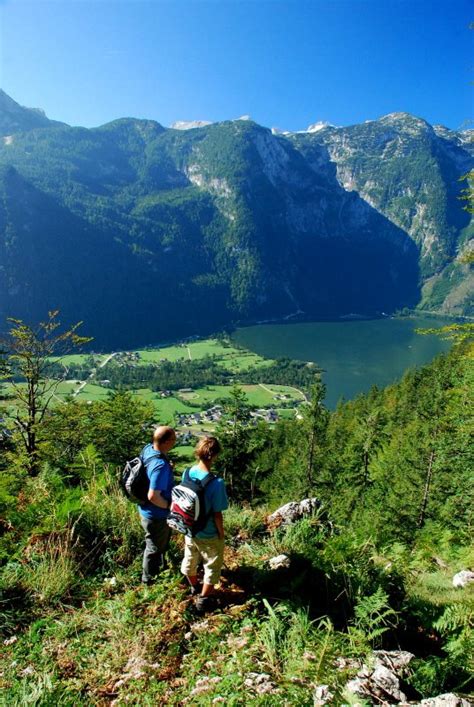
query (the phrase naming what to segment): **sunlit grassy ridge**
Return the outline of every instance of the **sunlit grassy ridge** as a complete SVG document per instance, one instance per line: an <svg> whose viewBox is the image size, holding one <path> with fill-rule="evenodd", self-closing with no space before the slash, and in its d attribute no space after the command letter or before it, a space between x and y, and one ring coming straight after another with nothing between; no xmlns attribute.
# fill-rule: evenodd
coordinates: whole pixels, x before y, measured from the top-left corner
<svg viewBox="0 0 474 707"><path fill-rule="evenodd" d="M227 537L220 609L205 619L198 617L178 569L182 543L178 536L170 550L171 567L151 589L139 585L141 531L135 509L112 487L93 477L83 489L81 513L74 526L62 526L64 513L53 499L53 511L48 517L43 505L43 532L27 542L22 560L10 560L2 574L2 587L9 587L10 605L2 607L5 636L0 682L9 704L101 705L106 704L182 704L211 705L215 699L234 705L312 705L314 688L324 683L330 686L332 705L351 703L344 686L357 667L338 668L341 657L367 661L372 648L410 639L404 634L407 606L420 607L420 590L423 594L423 612L411 618L410 635L421 631L419 645L405 646L419 651L431 624L453 606L472 607L474 589L449 590L450 577L467 559L444 550L443 570L430 571L433 555L444 548L425 545L423 554L398 545L381 556L370 542L351 536L339 537L317 515L269 533L263 522L267 511L231 507L227 515ZM407 681L427 695L441 683L434 672L430 679L421 662L415 662ZM292 559L292 570L270 571L268 558L284 552ZM407 587L404 602L387 615L388 600L395 601L395 584ZM261 692L251 674L265 675ZM46 493L54 479L45 477L41 483ZM87 538L99 540L94 550Z"/></svg>

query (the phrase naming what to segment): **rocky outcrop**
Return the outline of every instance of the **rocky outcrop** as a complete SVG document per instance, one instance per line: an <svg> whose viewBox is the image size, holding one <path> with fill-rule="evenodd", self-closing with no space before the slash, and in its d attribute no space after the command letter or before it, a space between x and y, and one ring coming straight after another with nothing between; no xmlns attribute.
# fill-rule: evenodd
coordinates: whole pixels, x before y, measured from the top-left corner
<svg viewBox="0 0 474 707"><path fill-rule="evenodd" d="M27 108L20 105L0 89L0 136L10 136L13 134L22 131L54 126L60 124L48 119L42 110L33 108ZM11 142L6 142L6 144L11 144Z"/></svg>
<svg viewBox="0 0 474 707"><path fill-rule="evenodd" d="M314 689L313 696L313 701L314 707L324 707L322 706L333 704L334 695L330 690L328 685L319 685Z"/></svg>
<svg viewBox="0 0 474 707"><path fill-rule="evenodd" d="M441 695L434 697L421 700L419 705L425 707L474 707L474 701L462 698L453 693L446 693Z"/></svg>
<svg viewBox="0 0 474 707"><path fill-rule="evenodd" d="M467 570L462 570L453 577L452 584L455 588L461 588L466 586L474 581L474 572Z"/></svg>
<svg viewBox="0 0 474 707"><path fill-rule="evenodd" d="M406 651L375 651L373 655L374 660L372 665L362 665L355 678L349 681L346 686L346 691L373 701L374 704L394 704L406 702L407 698L401 687L400 680L409 664L415 656L411 653Z"/></svg>
<svg viewBox="0 0 474 707"><path fill-rule="evenodd" d="M320 501L314 497L312 498L306 498L299 502L290 502L282 506L267 517L267 522L270 527L277 527L280 525L288 525L304 517L311 516L317 510L320 508Z"/></svg>

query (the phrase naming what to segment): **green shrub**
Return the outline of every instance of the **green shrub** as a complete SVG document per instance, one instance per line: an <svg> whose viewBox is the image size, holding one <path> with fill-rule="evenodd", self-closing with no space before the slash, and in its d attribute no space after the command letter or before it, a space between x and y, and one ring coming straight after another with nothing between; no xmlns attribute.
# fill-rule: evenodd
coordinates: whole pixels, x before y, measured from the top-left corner
<svg viewBox="0 0 474 707"><path fill-rule="evenodd" d="M317 515L309 518L305 518L295 523L286 526L282 526L275 532L275 541L281 548L281 552L300 554L317 565L317 558L321 551L321 547L329 531L319 520Z"/></svg>
<svg viewBox="0 0 474 707"><path fill-rule="evenodd" d="M410 674L408 681L421 695L424 699L444 692L445 687L448 674L448 667L445 659L438 656L429 656L425 659L416 659L410 665Z"/></svg>
<svg viewBox="0 0 474 707"><path fill-rule="evenodd" d="M85 487L81 504L81 515L77 524L77 531L80 535L97 554L109 558L112 564L117 563L130 563L140 550L143 540L143 532L139 522L137 506L129 501L123 494L117 481L106 468L104 474L93 474Z"/></svg>

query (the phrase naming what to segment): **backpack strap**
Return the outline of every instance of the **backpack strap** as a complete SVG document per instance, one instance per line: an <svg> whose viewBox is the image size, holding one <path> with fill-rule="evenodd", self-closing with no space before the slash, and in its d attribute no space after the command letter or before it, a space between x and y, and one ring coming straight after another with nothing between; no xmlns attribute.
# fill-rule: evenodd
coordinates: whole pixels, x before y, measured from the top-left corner
<svg viewBox="0 0 474 707"><path fill-rule="evenodd" d="M214 481L217 477L217 476L211 472L208 472L207 476L201 481L201 485L204 490L212 481Z"/></svg>
<svg viewBox="0 0 474 707"><path fill-rule="evenodd" d="M182 482L186 483L190 483L198 485L203 491L211 482L217 478L215 474L208 472L206 476L202 479L195 479L191 478L190 474L191 468L189 467L184 470Z"/></svg>

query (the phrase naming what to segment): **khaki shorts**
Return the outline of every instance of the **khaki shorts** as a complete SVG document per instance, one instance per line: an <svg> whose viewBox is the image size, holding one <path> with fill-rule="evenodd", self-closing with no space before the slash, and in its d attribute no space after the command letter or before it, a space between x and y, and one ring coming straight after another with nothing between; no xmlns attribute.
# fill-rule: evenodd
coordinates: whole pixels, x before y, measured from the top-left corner
<svg viewBox="0 0 474 707"><path fill-rule="evenodd" d="M204 569L204 583L209 584L216 584L219 580L223 562L224 546L224 539L215 538L205 539L193 538L185 537L185 552L181 567L181 572L187 576L196 577L199 565L202 561Z"/></svg>

